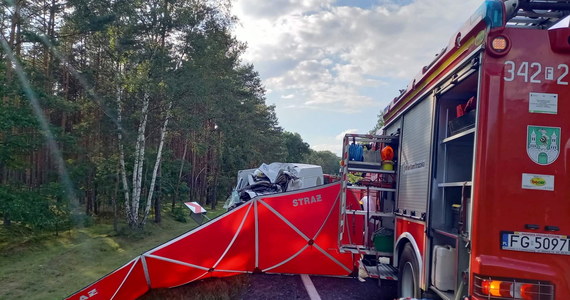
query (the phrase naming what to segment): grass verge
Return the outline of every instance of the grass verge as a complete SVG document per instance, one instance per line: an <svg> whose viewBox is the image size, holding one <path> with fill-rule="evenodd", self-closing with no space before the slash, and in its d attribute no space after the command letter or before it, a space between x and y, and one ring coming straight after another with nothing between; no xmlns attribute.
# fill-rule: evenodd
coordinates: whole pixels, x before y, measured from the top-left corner
<svg viewBox="0 0 570 300"><path fill-rule="evenodd" d="M118 234L114 231L110 220L96 220L92 226L83 228L77 228L62 232L56 236L52 233L46 234L32 234L28 232L17 232L0 227L0 294L0 299L61 299L95 281L130 261L137 256L167 241L196 227L196 223L189 218L187 223L176 222L169 214L163 213L162 224L147 223L144 231L137 234ZM210 217L222 214L222 208L208 213Z"/></svg>

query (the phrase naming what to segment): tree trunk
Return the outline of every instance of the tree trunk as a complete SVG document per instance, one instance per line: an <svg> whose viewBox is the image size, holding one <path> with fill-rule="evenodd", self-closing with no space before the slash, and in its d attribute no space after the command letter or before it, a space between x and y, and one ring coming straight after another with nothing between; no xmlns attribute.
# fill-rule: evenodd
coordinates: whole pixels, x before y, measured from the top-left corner
<svg viewBox="0 0 570 300"><path fill-rule="evenodd" d="M88 188L88 190L86 194L87 199L85 212L87 216L89 216L93 215L94 211L95 204L94 193L92 188ZM87 182L85 184L88 186L90 182L94 182L93 177L91 173L87 178Z"/></svg>
<svg viewBox="0 0 570 300"><path fill-rule="evenodd" d="M16 37L16 31L17 31L19 27L18 23L20 22L20 9L21 3L20 5L21 0L17 0L13 2L14 8L14 12L12 16L11 25L9 36L8 45L10 49L11 50L15 49ZM7 82L11 82L13 69L11 65L12 64L6 64L7 67L6 72L6 76ZM13 54L16 55L16 53Z"/></svg>
<svg viewBox="0 0 570 300"><path fill-rule="evenodd" d="M97 193L98 186L96 181L94 179L93 183L92 192L93 209L93 213L94 215L98 215L100 211L100 203L98 199L98 191Z"/></svg>
<svg viewBox="0 0 570 300"><path fill-rule="evenodd" d="M120 178L120 172L118 169L117 171L115 183L115 187L114 192L112 197L113 217L113 228L115 232L118 232L118 218L117 199L119 186Z"/></svg>
<svg viewBox="0 0 570 300"><path fill-rule="evenodd" d="M87 216L91 215L92 208L92 204L91 193L89 192L87 192L86 196L86 200L85 213Z"/></svg>
<svg viewBox="0 0 570 300"><path fill-rule="evenodd" d="M195 201L198 201L197 185L196 185L199 168L199 166L197 166L197 156L196 137L196 133L194 130L192 133L192 157L191 170L190 183L189 188L190 186L190 191L191 199Z"/></svg>
<svg viewBox="0 0 570 300"><path fill-rule="evenodd" d="M212 207L213 210L217 204L217 192L219 181L221 171L222 157L222 138L223 138L221 130L218 130L217 135L218 133L217 141L218 139L216 165L216 170L214 183L216 188L215 190L214 197L214 204Z"/></svg>
<svg viewBox="0 0 570 300"><path fill-rule="evenodd" d="M16 5L16 20L17 18L16 26L16 30L14 42L14 56L16 57L20 57L21 51L22 38L21 31L21 20L22 20L20 12L22 3Z"/></svg>
<svg viewBox="0 0 570 300"><path fill-rule="evenodd" d="M130 190L127 180L125 161L124 149L122 135L123 128L122 127L122 91L121 87L118 87L117 92L117 102L118 106L117 111L118 140L120 158L119 156L120 170L123 188L125 201L125 210L128 223L131 224L132 216L132 210L131 206L129 190ZM119 71L120 73L120 66Z"/></svg>
<svg viewBox="0 0 570 300"><path fill-rule="evenodd" d="M219 179L219 165L218 158L216 158L215 161L215 166L213 184L213 192L211 205L211 209L214 210L216 208L217 202L217 194Z"/></svg>
<svg viewBox="0 0 570 300"><path fill-rule="evenodd" d="M188 141L186 137L184 140L184 149L182 159L178 176L178 180L177 183L175 196L172 201L172 210L173 212L175 208L175 204L179 199L179 189L181 182L183 170L186 158L187 151L188 145Z"/></svg>
<svg viewBox="0 0 570 300"><path fill-rule="evenodd" d="M6 228L9 228L11 225L11 220L8 213L6 212L4 212L3 217L3 223Z"/></svg>
<svg viewBox="0 0 570 300"><path fill-rule="evenodd" d="M161 169L159 166L159 172L157 177L156 182L155 190L156 194L154 202L154 206L155 218L154 222L157 223L161 223L161 184L160 180L161 176Z"/></svg>
<svg viewBox="0 0 570 300"><path fill-rule="evenodd" d="M145 140L146 125L148 118L148 114L150 99L149 95L145 92L143 99L143 105L141 109L141 121L138 128L137 140L135 148L135 158L133 170L133 189L131 203L131 218L130 223L133 228L139 225L138 214L139 207L142 190L142 184L144 160L146 138ZM145 216L146 218L146 211Z"/></svg>
<svg viewBox="0 0 570 300"><path fill-rule="evenodd" d="M145 211L141 225L144 225L147 217L149 213L152 202L152 198L157 175L161 160L162 156L162 152L167 133L167 128L169 120L171 116L171 111L173 103L174 102L170 101L166 112L166 116L165 120L161 129L161 134L159 146L156 160L149 189Z"/></svg>

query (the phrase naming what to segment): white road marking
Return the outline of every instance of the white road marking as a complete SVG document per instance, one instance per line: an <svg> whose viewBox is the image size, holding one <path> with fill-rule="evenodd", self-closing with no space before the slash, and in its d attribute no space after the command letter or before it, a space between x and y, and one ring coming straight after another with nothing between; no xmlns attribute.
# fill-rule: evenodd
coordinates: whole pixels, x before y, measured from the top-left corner
<svg viewBox="0 0 570 300"><path fill-rule="evenodd" d="M303 274L301 276L300 274L303 283L306 289L311 300L321 300L321 298L318 293L312 281L309 276L310 275Z"/></svg>

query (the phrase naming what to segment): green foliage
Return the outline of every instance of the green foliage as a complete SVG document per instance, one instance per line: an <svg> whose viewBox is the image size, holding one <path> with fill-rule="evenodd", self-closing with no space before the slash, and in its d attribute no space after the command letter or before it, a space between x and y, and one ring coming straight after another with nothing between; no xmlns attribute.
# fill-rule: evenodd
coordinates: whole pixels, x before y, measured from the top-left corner
<svg viewBox="0 0 570 300"><path fill-rule="evenodd" d="M306 163L318 165L322 166L323 169L323 173L328 174L334 175L339 173L339 169L340 167L339 162L342 159L335 154L329 151L313 151L312 149L310 154L305 161Z"/></svg>
<svg viewBox="0 0 570 300"><path fill-rule="evenodd" d="M274 106L267 105L262 81L254 66L242 63L241 56L246 47L230 33L236 20L214 1L126 0L55 0L51 1L1 1L0 8L3 40L10 42L9 47L23 68L58 147L63 156L64 166L57 165L16 73L2 48L0 64L0 216L3 220L0 245L5 247L0 258L10 255L9 263L1 261L0 284L4 287L0 298L15 299L26 298L57 299L95 280L144 251L189 229L188 211L181 203L189 200L216 204L217 199L225 199L234 183L237 170L259 166L263 162L285 161L308 162L322 165L327 173L336 173L338 161L332 154L311 151L299 134L286 132L279 126ZM151 224L134 232L124 223L125 191L132 187L135 155L135 144L142 115L141 108L145 95L149 101L142 187L149 187L160 141L160 133L169 102L174 104L163 151L154 199L160 199L165 222L160 225ZM29 250L19 239L24 239L34 245L65 230L41 249L20 254L19 248ZM127 188L120 178L119 132L124 147ZM65 167L74 186L68 187L58 181ZM122 119L119 127L118 113L119 99L122 106ZM209 210L211 218L223 211ZM73 189L77 200L65 193ZM165 203L175 203L172 211ZM115 216L112 228L108 219ZM21 14L16 17L14 4Z"/></svg>
<svg viewBox="0 0 570 300"><path fill-rule="evenodd" d="M0 102L0 164L10 168L18 169L22 169L28 166L29 162L26 156L41 146L41 140L36 139L39 134L37 129L38 125L36 120L33 115L29 106L11 102L4 103Z"/></svg>
<svg viewBox="0 0 570 300"><path fill-rule="evenodd" d="M298 133L284 132L282 135L283 142L286 150L285 161L293 163L307 163L322 166L324 174L338 174L340 157L330 151L315 151L311 149L308 143L304 142L302 138Z"/></svg>
<svg viewBox="0 0 570 300"><path fill-rule="evenodd" d="M56 183L49 183L35 190L30 190L24 187L6 186L0 186L0 214L5 217L9 217L11 222L31 229L37 231L60 231L69 228L70 224L70 217L69 208L65 199L61 186Z"/></svg>
<svg viewBox="0 0 570 300"><path fill-rule="evenodd" d="M381 112L377 115L377 121L374 127L369 132L369 134L381 134L380 130L381 130L384 125L384 114L385 113Z"/></svg>
<svg viewBox="0 0 570 300"><path fill-rule="evenodd" d="M18 224L39 230L58 230L69 225L70 219L95 220L98 215L117 215L124 219L125 191L132 192L136 142L141 122L144 118L143 99L148 99L149 107L146 117L144 164L140 212L144 210L157 156L161 133L169 104L173 104L153 199L175 205L174 213L181 222L187 213L175 210L185 201L195 201L215 207L217 201L225 199L234 182L237 170L258 166L262 163L279 161L302 162L310 160L327 168L333 158L313 152L297 133L284 132L278 123L274 106L267 105L261 78L252 65L242 63L241 56L246 47L230 33L236 21L225 8L209 1L130 0L122 1L100 0L56 0L46 2L20 1L0 3L5 40L14 39L10 49L21 63L61 152L77 198L73 203L61 191L58 182L62 172L48 146L14 70L6 59L0 61L0 183L3 199L0 210L6 224ZM127 186L120 177L119 132L122 136ZM15 19L13 5L19 5L21 16ZM10 31L12 25L22 30L22 35ZM118 118L119 102L122 110L120 125Z"/></svg>
<svg viewBox="0 0 570 300"><path fill-rule="evenodd" d="M305 158L311 154L311 150L309 144L303 141L302 137L298 133L284 132L283 134L284 142L287 152L286 162L294 163L297 162L301 162L305 161Z"/></svg>
<svg viewBox="0 0 570 300"><path fill-rule="evenodd" d="M174 219L175 220L182 223L187 223L188 211L187 209L180 206L176 206L174 210L171 211L171 214Z"/></svg>

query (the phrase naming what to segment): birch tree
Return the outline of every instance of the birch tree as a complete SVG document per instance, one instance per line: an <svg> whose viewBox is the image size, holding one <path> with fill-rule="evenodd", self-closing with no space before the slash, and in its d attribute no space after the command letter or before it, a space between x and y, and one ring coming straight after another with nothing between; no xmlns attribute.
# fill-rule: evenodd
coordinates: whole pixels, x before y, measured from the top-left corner
<svg viewBox="0 0 570 300"><path fill-rule="evenodd" d="M120 167L125 199L125 207L128 223L131 228L140 228L144 226L151 209L157 176L168 131L168 124L171 117L173 102L168 93L159 92L165 88L164 79L172 68L173 57L168 55L166 38L168 32L174 30L170 21L171 8L168 1L161 1L157 0L138 8L139 22L137 26L143 26L143 32L138 38L142 44L146 46L142 53L133 52L126 54L135 58L142 58L146 60L136 65L132 64L130 72L118 68L118 76L125 76L124 82L129 88L131 101L135 107L139 104L137 127L132 158L132 173L131 188L128 184L125 151L125 139L123 139L123 96L121 84L122 80L118 80L119 84L117 95L118 143L120 155ZM145 180L145 168L148 133L147 128L151 118L159 120L162 115L164 116L160 127L158 147L148 189L144 186ZM164 114L151 114L151 107L160 107L167 103ZM142 201L145 194L147 201ZM148 25L154 23L155 27Z"/></svg>
<svg viewBox="0 0 570 300"><path fill-rule="evenodd" d="M40 102L70 171L82 210L88 216L123 209L122 217L131 228L141 228L153 213L160 209L159 201L173 200L173 204L192 200L215 206L218 199L225 198L229 186L234 183L236 170L283 159L282 131L277 124L274 107L266 105L261 80L252 66L242 64L240 56L246 47L231 34L235 19L229 15L228 1L124 0L41 0L35 1L12 0L0 2L0 38L22 63L34 89L41 98ZM0 196L9 194L9 201L0 201L0 217L6 224L26 224L50 213L46 208L59 206L61 197L56 193L56 167L42 138L41 132L24 98L11 64L7 63L5 50L0 51L0 108ZM19 216L29 212L28 199L49 205L32 205L39 211L25 220ZM57 216L65 222L66 214Z"/></svg>
<svg viewBox="0 0 570 300"><path fill-rule="evenodd" d="M143 218L141 223L144 225L149 214L152 201L153 194L155 187L156 179L161 161L162 157L162 152L164 145L167 133L168 123L170 119L173 101L169 101L163 125L161 129L160 136L160 140L156 159L152 175L151 182L149 189L145 211Z"/></svg>

